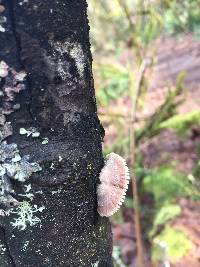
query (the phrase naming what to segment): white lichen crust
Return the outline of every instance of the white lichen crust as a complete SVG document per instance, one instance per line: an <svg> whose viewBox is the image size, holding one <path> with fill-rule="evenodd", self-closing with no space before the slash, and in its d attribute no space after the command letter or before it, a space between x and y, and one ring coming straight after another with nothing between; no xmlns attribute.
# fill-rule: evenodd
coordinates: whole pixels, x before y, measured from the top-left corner
<svg viewBox="0 0 200 267"><path fill-rule="evenodd" d="M102 216L108 217L112 215L119 209L125 198L125 196L128 186L130 178L128 168L124 159L120 156L114 153L110 153L110 154L106 156L105 166L102 168L99 179L101 183L97 187L98 213Z"/></svg>
<svg viewBox="0 0 200 267"><path fill-rule="evenodd" d="M14 112L20 108L20 103L15 102L18 93L26 89L25 82L26 73L23 71L18 72L3 61L0 61L0 80L1 84L0 91L1 104L0 109L0 226L1 224L1 217L8 216L12 213L16 213L17 215L12 225L24 230L26 225L33 225L40 220L32 214L42 210L33 205L33 208L27 201L19 202L18 197L27 199L32 200L34 196L31 191L31 185L24 184L24 192L18 193L14 190L13 181L14 179L21 183L25 183L30 178L32 174L41 170L40 165L36 162L32 162L29 155L25 155L21 156L17 143L7 143L6 139L13 134L13 130L11 122L7 121L7 116ZM41 134L34 127L30 127L26 130L25 128L20 128L20 134L25 134L32 137L37 137Z"/></svg>

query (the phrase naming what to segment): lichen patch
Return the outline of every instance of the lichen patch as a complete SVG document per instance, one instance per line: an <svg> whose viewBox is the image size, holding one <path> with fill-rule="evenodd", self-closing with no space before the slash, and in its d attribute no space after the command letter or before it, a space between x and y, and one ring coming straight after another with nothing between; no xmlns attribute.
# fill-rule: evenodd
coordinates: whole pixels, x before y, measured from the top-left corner
<svg viewBox="0 0 200 267"><path fill-rule="evenodd" d="M25 230L28 225L33 226L40 222L41 220L36 215L36 213L41 212L46 208L43 206L38 208L37 205L33 205L33 206L28 202L27 201L23 201L16 209L17 210L12 210L11 213L15 213L17 214L17 218L14 219L14 222L11 222L12 225L15 229L15 227L21 230Z"/></svg>
<svg viewBox="0 0 200 267"><path fill-rule="evenodd" d="M84 74L85 64L85 58L83 50L80 44L76 42L73 42L67 41L63 43L59 42L57 42L55 46L55 50L60 53L61 56L64 56L64 54L67 54L75 61L76 67L80 77L82 78ZM60 60L58 63L58 70L64 81L65 79L65 78L69 76L69 73L66 68L66 64L64 67L63 64L63 60Z"/></svg>
<svg viewBox="0 0 200 267"><path fill-rule="evenodd" d="M0 113L0 209L0 216L8 216L12 213L16 213L18 217L14 219L13 226L24 229L26 224L32 225L35 223L39 222L38 218L32 214L42 210L36 206L32 207L30 203L26 201L20 202L17 200L19 196L27 199L32 200L34 196L31 192L31 186L30 184L24 187L24 192L18 193L13 190L13 180L17 180L22 183L28 180L32 174L41 170L40 165L36 162L31 162L29 154L22 157L18 148L18 145L14 143L8 144L5 139L13 134L12 124L6 120L8 115L20 108L20 104L15 102L16 96L20 91L25 89L25 82L26 73L23 71L16 72L13 68L9 67L7 63L1 60L0 65L0 81L2 81L0 91L0 98L1 102ZM35 128L31 127L26 130L25 128L20 128L21 134L26 134L27 136L38 137L40 134Z"/></svg>

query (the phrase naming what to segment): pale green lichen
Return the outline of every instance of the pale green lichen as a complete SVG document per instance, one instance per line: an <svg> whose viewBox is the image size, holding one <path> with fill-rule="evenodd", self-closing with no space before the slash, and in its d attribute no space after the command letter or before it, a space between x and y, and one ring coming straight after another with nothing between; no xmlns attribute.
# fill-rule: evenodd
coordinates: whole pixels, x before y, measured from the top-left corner
<svg viewBox="0 0 200 267"><path fill-rule="evenodd" d="M92 263L92 267L98 267L99 265L99 261L96 261L93 265Z"/></svg>
<svg viewBox="0 0 200 267"><path fill-rule="evenodd" d="M60 162L64 159L59 155L58 160Z"/></svg>
<svg viewBox="0 0 200 267"><path fill-rule="evenodd" d="M20 128L19 132L22 136L23 135L27 134L28 131L24 128Z"/></svg>
<svg viewBox="0 0 200 267"><path fill-rule="evenodd" d="M7 176L13 179L17 180L21 182L25 182L32 174L33 173L40 171L41 171L41 168L38 163L29 163L25 156L21 160L17 161L12 161L1 165L1 168L4 168Z"/></svg>
<svg viewBox="0 0 200 267"><path fill-rule="evenodd" d="M0 142L2 141L9 136L12 135L13 131L11 124L8 122L4 122L6 123L2 126L0 126Z"/></svg>
<svg viewBox="0 0 200 267"><path fill-rule="evenodd" d="M24 244L23 246L23 250L24 252L27 248L29 244L29 243L28 239Z"/></svg>
<svg viewBox="0 0 200 267"><path fill-rule="evenodd" d="M21 230L25 230L27 226L33 226L40 222L41 221L39 217L36 216L36 213L41 212L46 208L43 206L38 208L37 205L33 205L33 206L28 202L27 201L23 201L16 209L16 211L14 210L11 211L11 213L15 213L17 214L17 218L14 219L14 222L11 222L12 226Z"/></svg>
<svg viewBox="0 0 200 267"><path fill-rule="evenodd" d="M18 162L22 159L20 155L17 153L16 153L14 157L14 158L11 159L12 162Z"/></svg>
<svg viewBox="0 0 200 267"><path fill-rule="evenodd" d="M5 245L0 243L0 255L4 255L4 254L6 251L6 249Z"/></svg>
<svg viewBox="0 0 200 267"><path fill-rule="evenodd" d="M38 163L31 163L27 161L22 158L23 159L19 162L15 163L15 169L16 173L12 178L22 182L26 181L32 174L33 173L40 171L41 171L41 168Z"/></svg>
<svg viewBox="0 0 200 267"><path fill-rule="evenodd" d="M20 128L19 133L22 135L27 135L27 137L31 136L35 138L40 136L40 133L37 131L38 130L33 127L31 127L27 129L23 128Z"/></svg>
<svg viewBox="0 0 200 267"><path fill-rule="evenodd" d="M35 138L40 136L40 133L38 132L34 132L33 134L32 132L32 137L34 137Z"/></svg>
<svg viewBox="0 0 200 267"><path fill-rule="evenodd" d="M48 138L43 138L42 144L44 145L48 144L49 140Z"/></svg>
<svg viewBox="0 0 200 267"><path fill-rule="evenodd" d="M15 157L15 154L19 152L17 146L18 145L13 143L11 144L7 144L7 142L5 141L0 144L0 162L4 162L6 159L10 159Z"/></svg>
<svg viewBox="0 0 200 267"><path fill-rule="evenodd" d="M60 189L56 190L51 192L52 195L56 194L60 194L62 190Z"/></svg>
<svg viewBox="0 0 200 267"><path fill-rule="evenodd" d="M25 189L26 187L25 192L28 193L31 189L32 188L31 184L27 184L29 185L24 185Z"/></svg>
<svg viewBox="0 0 200 267"><path fill-rule="evenodd" d="M5 141L0 144L0 199L0 203L2 203L6 208L10 207L10 205L17 205L20 203L10 194L14 193L14 191L12 187L11 179L13 179L17 180L21 182L25 182L32 174L41 170L41 168L38 163L33 162L29 162L29 157L27 156L21 157L20 155L16 144L9 144ZM23 194L20 195L27 197L31 199L33 198L33 195L29 193L28 195L27 192L23 195ZM2 211L1 214L3 214Z"/></svg>
<svg viewBox="0 0 200 267"><path fill-rule="evenodd" d="M25 4L26 3L28 3L28 0L24 0L20 2L19 1L19 5L21 5L21 6Z"/></svg>
<svg viewBox="0 0 200 267"><path fill-rule="evenodd" d="M0 95L4 104L5 108L0 108L0 203L1 207L0 212L0 216L8 216L12 213L17 215L17 216L12 223L13 226L21 229L25 229L27 225L33 225L39 222L41 220L34 213L43 211L44 207L39 208L35 205L32 206L28 201L19 202L12 196L16 194L12 186L12 178L21 182L25 182L32 174L41 170L41 168L37 162L31 162L29 155L21 157L16 143L8 144L4 140L9 136L13 134L11 123L6 121L6 116L20 108L20 104L15 102L16 94L25 89L24 78L26 77L26 73L22 71L17 72L3 61L0 61L0 80L4 79L3 85L0 91ZM39 137L40 134L35 127L29 127L28 129L20 128L19 133L28 137ZM24 185L24 192L16 195L32 200L34 196L31 192L31 185ZM24 0L25 3L28 0ZM9 84L9 87L5 85Z"/></svg>
<svg viewBox="0 0 200 267"><path fill-rule="evenodd" d="M55 169L53 161L50 166L50 169L53 170Z"/></svg>

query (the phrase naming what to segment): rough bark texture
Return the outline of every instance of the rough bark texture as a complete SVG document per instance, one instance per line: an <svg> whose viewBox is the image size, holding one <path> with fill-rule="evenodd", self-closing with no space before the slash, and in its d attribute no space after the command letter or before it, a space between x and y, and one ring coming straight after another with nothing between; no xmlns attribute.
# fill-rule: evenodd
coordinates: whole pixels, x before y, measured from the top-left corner
<svg viewBox="0 0 200 267"><path fill-rule="evenodd" d="M96 187L98 180L98 175L103 165L102 149L101 144L104 132L97 117L92 75L91 68L91 56L89 48L88 25L85 0L9 0L0 2L6 8L0 15L7 18L3 25L5 32L0 32L0 58L16 71L25 70L28 74L26 80L26 89L18 94L16 102L21 104L20 109L7 116L13 127L13 134L7 138L7 143L16 143L22 155L30 155L31 161L39 163L43 170L35 173L24 183L11 179L15 192L15 196L18 201L26 200L33 205L46 208L41 212L37 212L40 222L32 226L28 225L24 230L19 229L11 224L15 219L17 214L12 213L8 216L0 216L0 267L44 267L67 266L72 267L89 266L112 266L111 256L112 246L112 239L109 220L102 218L97 214ZM41 133L39 138L19 134L20 128L28 128L34 127ZM21 196L24 192L25 186L31 184L31 189L29 193L33 194L33 199ZM42 144L42 138L48 138L48 144Z"/></svg>

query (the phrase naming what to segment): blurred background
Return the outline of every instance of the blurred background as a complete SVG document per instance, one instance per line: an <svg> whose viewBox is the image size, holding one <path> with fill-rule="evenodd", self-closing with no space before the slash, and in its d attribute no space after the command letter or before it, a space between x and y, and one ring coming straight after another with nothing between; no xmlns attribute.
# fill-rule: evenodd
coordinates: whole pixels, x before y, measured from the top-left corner
<svg viewBox="0 0 200 267"><path fill-rule="evenodd" d="M93 64L93 69L99 117L105 129L103 148L105 154L113 151L125 158L130 168L132 177L136 182L130 183L125 202L119 212L111 218L112 223L114 244L113 257L115 266L122 267L126 266L135 267L200 267L200 115L200 0L89 0L90 39L92 44Z"/></svg>

